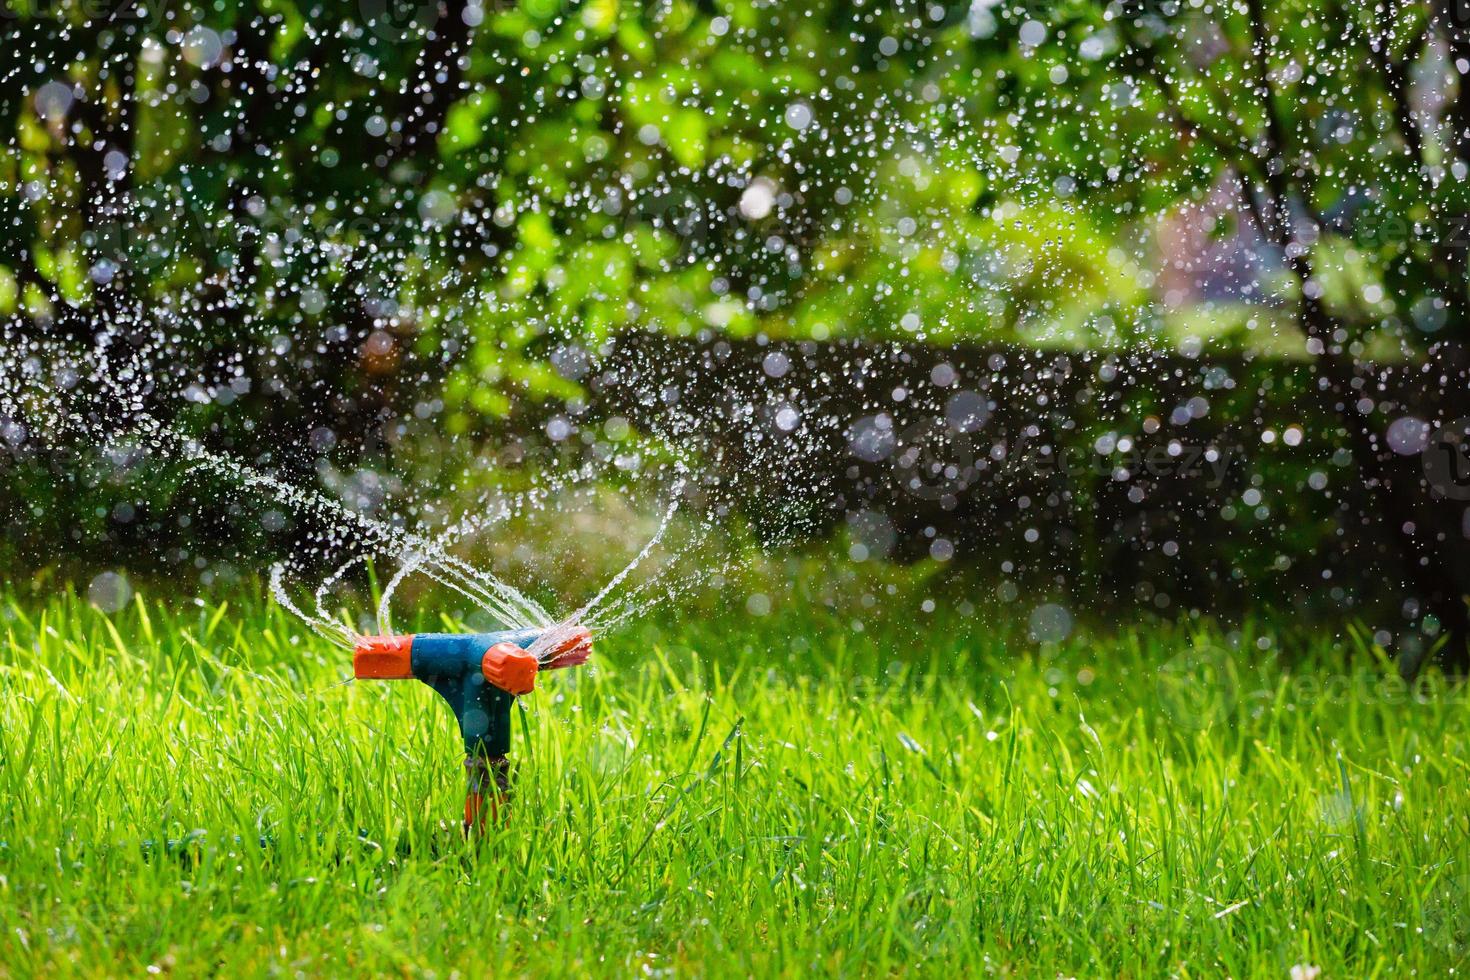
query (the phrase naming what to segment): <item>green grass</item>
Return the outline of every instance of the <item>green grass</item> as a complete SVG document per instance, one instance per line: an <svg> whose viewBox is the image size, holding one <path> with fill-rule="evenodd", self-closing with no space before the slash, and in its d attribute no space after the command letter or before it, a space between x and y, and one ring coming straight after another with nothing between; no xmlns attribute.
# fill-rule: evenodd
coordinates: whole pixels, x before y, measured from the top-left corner
<svg viewBox="0 0 1470 980"><path fill-rule="evenodd" d="M0 974L275 973L760 975L853 972L1287 976L1294 965L1319 965L1325 977L1441 974L1464 963L1470 931L1470 728L1460 692L1435 685L1411 695L1368 650L1301 649L1296 666L1213 652L1226 640L1158 626L1039 650L1006 625L899 611L855 634L830 614L787 606L766 617L647 622L601 644L596 671L551 676L527 705L514 816L479 844L457 833L462 773L449 713L415 682L337 685L349 663L275 608L138 602L110 618L65 597L0 605ZM170 852L159 841L195 838Z"/></svg>

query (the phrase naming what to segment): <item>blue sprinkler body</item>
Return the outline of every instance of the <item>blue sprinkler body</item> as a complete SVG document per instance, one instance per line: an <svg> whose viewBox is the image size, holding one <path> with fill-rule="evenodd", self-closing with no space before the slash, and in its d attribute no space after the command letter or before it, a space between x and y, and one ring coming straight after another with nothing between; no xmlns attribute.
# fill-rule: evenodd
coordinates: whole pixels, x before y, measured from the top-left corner
<svg viewBox="0 0 1470 980"><path fill-rule="evenodd" d="M465 828L481 825L484 813L500 814L509 789L509 764L507 757L511 742L511 709L517 696L533 691L538 670L575 666L586 661L591 652L590 635L584 630L576 630L550 650L544 663L527 650L546 631L535 628L473 634L424 633L411 635L362 637L354 650L354 676L363 679L417 679L431 687L450 707L458 724L465 751L469 783L465 808Z"/></svg>
<svg viewBox="0 0 1470 980"><path fill-rule="evenodd" d="M542 631L532 629L475 634L452 634L434 633L414 635L411 648L411 668L413 676L427 684L449 705L459 725L467 757L498 758L508 754L511 741L512 706L519 691L513 693L488 681L483 667L487 651L501 644L510 644L524 652Z"/></svg>

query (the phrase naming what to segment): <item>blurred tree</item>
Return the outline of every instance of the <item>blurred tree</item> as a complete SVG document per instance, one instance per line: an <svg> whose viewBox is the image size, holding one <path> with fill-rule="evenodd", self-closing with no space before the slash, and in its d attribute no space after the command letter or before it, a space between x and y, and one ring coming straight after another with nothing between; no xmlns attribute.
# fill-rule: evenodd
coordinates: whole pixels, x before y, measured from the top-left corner
<svg viewBox="0 0 1470 980"><path fill-rule="evenodd" d="M1090 324L1128 321L1141 296L1131 268L1106 261L1110 243L1078 216L1044 204L1023 213L958 155L930 142L935 54L950 14L919 5L713 3L381 2L178 4L157 0L2 2L0 129L10 136L0 178L0 306L16 335L100 347L120 374L135 374L149 411L187 424L269 470L311 480L324 457L349 466L417 443L405 435L429 422L452 434L487 430L523 402L578 400L597 347L617 330L949 339L979 336L1091 338ZM112 506L78 496L27 503L63 511ZM112 532L154 535L156 519Z"/></svg>
<svg viewBox="0 0 1470 980"><path fill-rule="evenodd" d="M1335 430L1313 434L1326 444L1347 443L1373 502L1361 512L1343 498L1343 526L1366 520L1384 528L1385 566L1401 576L1408 615L1450 635L1449 656L1463 669L1469 632L1470 557L1463 483L1436 479L1424 451L1455 454L1470 411L1470 296L1467 292L1467 219L1470 213L1470 26L1463 3L1393 0L1367 5L1302 0L1177 3L1169 0L1116 0L1110 3L1052 2L992 8L1007 26L973 42L959 78L977 78L1004 50L1016 68L995 90L968 95L978 113L1008 116L1007 137L1018 146L1015 182L1044 194L1061 179L1078 188L1078 204L1096 221L1122 227L1136 222L1141 211L1204 210L1221 187L1232 191L1241 215L1275 251L1285 275L1275 289L1266 281L1258 302L1291 310L1321 395L1337 419Z"/></svg>

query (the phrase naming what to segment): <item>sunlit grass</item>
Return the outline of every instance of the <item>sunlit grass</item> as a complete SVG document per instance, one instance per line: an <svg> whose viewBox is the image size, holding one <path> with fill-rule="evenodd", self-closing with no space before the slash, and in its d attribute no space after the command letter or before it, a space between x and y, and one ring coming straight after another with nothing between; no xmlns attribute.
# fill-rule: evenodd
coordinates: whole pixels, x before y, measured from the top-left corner
<svg viewBox="0 0 1470 980"><path fill-rule="evenodd" d="M903 970L1105 975L1277 975L1316 965L1329 977L1440 973L1463 962L1470 937L1470 759L1464 698L1438 685L1409 692L1365 649L1345 657L1323 644L1292 672L1226 649L1255 647L1250 631L1236 639L1154 628L1039 650L1008 630L943 613L855 633L826 614L787 606L764 618L647 622L600 644L596 670L549 676L528 703L512 820L476 846L458 833L463 777L450 715L416 682L339 684L350 664L276 609L138 601L110 617L66 596L44 603L6 601L0 641L0 972L137 973L151 966L195 973L338 972L752 974Z"/></svg>

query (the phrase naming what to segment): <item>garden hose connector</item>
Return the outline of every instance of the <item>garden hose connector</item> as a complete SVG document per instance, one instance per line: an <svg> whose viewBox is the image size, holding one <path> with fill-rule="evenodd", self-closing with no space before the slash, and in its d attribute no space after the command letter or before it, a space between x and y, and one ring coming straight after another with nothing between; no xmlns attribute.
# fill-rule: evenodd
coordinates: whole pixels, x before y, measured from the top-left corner
<svg viewBox="0 0 1470 980"><path fill-rule="evenodd" d="M354 648L354 676L359 679L389 680L418 679L432 688L449 705L459 725L466 755L467 789L464 815L465 829L484 828L486 821L505 817L510 785L508 754L511 740L511 709L516 697L532 692L540 670L574 666L585 662L591 654L591 636L585 629L572 630L540 659L527 650L546 631L530 629L477 634L422 633L410 635L361 637Z"/></svg>

